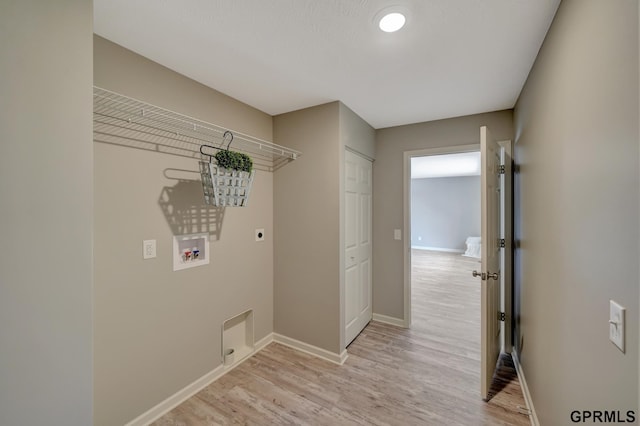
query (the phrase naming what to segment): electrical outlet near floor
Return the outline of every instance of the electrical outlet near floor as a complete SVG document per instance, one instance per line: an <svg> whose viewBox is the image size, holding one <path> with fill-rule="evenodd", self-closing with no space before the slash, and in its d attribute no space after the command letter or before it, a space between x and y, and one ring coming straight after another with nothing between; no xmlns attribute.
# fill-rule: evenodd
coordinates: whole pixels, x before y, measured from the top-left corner
<svg viewBox="0 0 640 426"><path fill-rule="evenodd" d="M624 343L625 337L625 308L614 301L610 299L609 331L609 339L623 352L625 352L625 347Z"/></svg>

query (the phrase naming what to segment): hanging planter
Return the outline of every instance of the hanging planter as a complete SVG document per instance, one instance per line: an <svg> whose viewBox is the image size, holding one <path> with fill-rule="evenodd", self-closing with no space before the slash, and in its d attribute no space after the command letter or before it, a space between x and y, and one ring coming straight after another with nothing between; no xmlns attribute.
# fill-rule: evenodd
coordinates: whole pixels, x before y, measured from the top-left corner
<svg viewBox="0 0 640 426"><path fill-rule="evenodd" d="M252 172L253 164L252 159L248 155L241 153L233 151L225 150L219 150L214 156L217 162L217 165L223 168L240 171Z"/></svg>
<svg viewBox="0 0 640 426"><path fill-rule="evenodd" d="M219 207L246 207L255 174L252 159L245 154L229 150L233 136L228 130L223 137L231 136L226 149L221 149L213 156L217 163L212 163L212 155L209 162L200 161L200 167L205 203ZM203 145L200 150L202 154L202 147L206 146L210 148L219 149L208 145Z"/></svg>

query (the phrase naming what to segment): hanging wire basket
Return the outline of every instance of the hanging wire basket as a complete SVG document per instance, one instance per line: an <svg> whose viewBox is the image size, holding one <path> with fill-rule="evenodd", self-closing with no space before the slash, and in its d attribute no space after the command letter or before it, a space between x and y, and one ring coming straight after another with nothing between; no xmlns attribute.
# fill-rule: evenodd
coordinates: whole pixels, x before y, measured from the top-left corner
<svg viewBox="0 0 640 426"><path fill-rule="evenodd" d="M201 161L200 166L205 204L212 205L218 207L243 207L247 206L250 193L255 174L255 170L249 172L229 169L221 167L211 162L207 162Z"/></svg>
<svg viewBox="0 0 640 426"><path fill-rule="evenodd" d="M201 154L207 155L201 150L205 147L220 150L215 156L219 164L212 162L214 156L209 155L209 162L201 161L200 166L205 203L218 207L243 207L247 206L255 172L252 168L252 160L247 155L228 151L234 135L228 130L223 137L223 144L227 137L230 137L226 150L208 145L202 145L200 149ZM243 168L246 170L238 170L221 166L228 165L234 167Z"/></svg>

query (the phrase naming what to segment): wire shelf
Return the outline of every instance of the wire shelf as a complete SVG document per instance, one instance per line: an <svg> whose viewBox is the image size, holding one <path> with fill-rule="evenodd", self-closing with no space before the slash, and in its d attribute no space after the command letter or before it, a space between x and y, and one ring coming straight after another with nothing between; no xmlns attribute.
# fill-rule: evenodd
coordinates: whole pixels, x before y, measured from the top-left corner
<svg viewBox="0 0 640 426"><path fill-rule="evenodd" d="M201 154L201 146L206 145L226 149L224 133L231 130L233 136L233 143L230 149L248 154L252 159L256 169L267 171L274 171L301 156L301 152L248 135L156 106L95 86L93 96L94 141L108 143L193 158L204 159L210 156Z"/></svg>

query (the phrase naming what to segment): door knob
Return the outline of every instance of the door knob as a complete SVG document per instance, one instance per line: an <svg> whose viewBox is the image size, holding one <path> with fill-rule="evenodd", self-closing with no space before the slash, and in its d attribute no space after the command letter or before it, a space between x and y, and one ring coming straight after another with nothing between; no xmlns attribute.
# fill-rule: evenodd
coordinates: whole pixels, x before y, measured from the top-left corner
<svg viewBox="0 0 640 426"><path fill-rule="evenodd" d="M472 273L473 278L474 277L480 277L482 281L483 280L489 279L498 280L499 276L498 272L494 273L489 272L487 273L483 273L485 272L480 273L474 270Z"/></svg>
<svg viewBox="0 0 640 426"><path fill-rule="evenodd" d="M478 273L475 269L472 273L472 276L475 277L480 277L482 281L483 280L486 280L486 274L484 273Z"/></svg>

